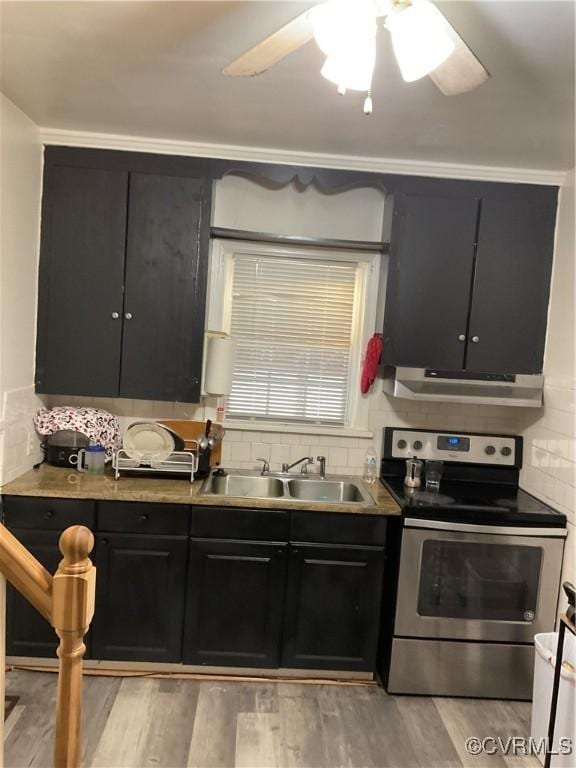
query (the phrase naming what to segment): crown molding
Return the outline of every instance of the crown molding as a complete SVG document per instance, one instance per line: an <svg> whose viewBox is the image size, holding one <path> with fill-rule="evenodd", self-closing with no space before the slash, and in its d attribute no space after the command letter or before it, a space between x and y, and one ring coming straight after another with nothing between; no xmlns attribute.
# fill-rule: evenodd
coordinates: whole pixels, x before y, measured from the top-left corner
<svg viewBox="0 0 576 768"><path fill-rule="evenodd" d="M566 176L566 171L515 168L387 158L332 154L187 141L182 141L40 127L40 137L43 144L164 154L203 157L280 164L309 166L371 172L473 180L563 186Z"/></svg>

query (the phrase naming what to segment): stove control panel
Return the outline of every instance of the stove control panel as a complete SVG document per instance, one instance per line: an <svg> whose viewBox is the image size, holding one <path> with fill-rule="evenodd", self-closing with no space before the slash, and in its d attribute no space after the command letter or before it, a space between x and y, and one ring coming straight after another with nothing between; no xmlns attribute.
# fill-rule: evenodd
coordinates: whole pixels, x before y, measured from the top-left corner
<svg viewBox="0 0 576 768"><path fill-rule="evenodd" d="M517 438L509 436L482 434L465 434L454 432L442 432L412 429L388 428L386 432L387 447L384 451L392 458L417 458L511 467L517 466Z"/></svg>

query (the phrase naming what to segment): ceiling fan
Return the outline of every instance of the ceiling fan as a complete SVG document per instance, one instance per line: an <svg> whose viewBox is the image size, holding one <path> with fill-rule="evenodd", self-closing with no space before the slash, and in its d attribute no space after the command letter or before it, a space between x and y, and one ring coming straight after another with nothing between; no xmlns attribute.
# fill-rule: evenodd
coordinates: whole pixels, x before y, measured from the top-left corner
<svg viewBox="0 0 576 768"><path fill-rule="evenodd" d="M489 79L490 74L434 4L428 0L328 0L303 13L222 69L225 75L247 77L259 75L314 38L327 58L320 74L337 85L339 93L344 94L348 89L368 92L363 111L368 114L372 112L371 88L376 59L376 35L380 21L390 33L392 45L403 79L411 82L428 75L444 95L458 95L474 89Z"/></svg>

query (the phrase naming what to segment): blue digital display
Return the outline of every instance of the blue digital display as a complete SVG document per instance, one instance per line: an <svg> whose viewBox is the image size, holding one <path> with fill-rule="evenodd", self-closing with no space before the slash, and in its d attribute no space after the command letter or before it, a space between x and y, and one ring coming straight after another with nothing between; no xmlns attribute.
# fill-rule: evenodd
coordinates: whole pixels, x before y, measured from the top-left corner
<svg viewBox="0 0 576 768"><path fill-rule="evenodd" d="M451 435L439 435L437 441L437 446L438 450L455 451L465 453L470 451L470 439L467 437L463 437Z"/></svg>

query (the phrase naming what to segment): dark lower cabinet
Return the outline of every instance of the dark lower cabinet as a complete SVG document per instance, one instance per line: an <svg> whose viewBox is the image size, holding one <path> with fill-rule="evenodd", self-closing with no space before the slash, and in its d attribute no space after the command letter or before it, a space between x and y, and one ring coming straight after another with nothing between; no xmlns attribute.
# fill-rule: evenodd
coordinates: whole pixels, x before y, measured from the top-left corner
<svg viewBox="0 0 576 768"><path fill-rule="evenodd" d="M84 524L97 531L93 560L97 568L95 614L86 639L86 658L131 662L167 662L216 667L325 669L374 672L382 595L386 521L383 517L322 513L199 507L191 509L186 505L14 497L3 497L4 522L51 574L55 572L61 559L58 543L62 530L72 524ZM14 657L55 657L58 640L53 628L10 586L7 593L7 654ZM236 538L219 538L223 532Z"/></svg>
<svg viewBox="0 0 576 768"><path fill-rule="evenodd" d="M138 534L122 534L112 533L96 535L96 549L97 583L95 616L92 627L92 654L93 658L126 661L177 662L181 660L182 638L186 580L186 568L188 540L184 537Z"/></svg>
<svg viewBox="0 0 576 768"><path fill-rule="evenodd" d="M293 668L327 669L355 671L373 671L375 667L379 622L384 556L383 548L322 545L295 544L291 549L287 590L283 648L281 666Z"/></svg>
<svg viewBox="0 0 576 768"><path fill-rule="evenodd" d="M183 663L218 666L261 667L271 668L279 666L279 652L283 614L287 544L207 539L192 539L191 544L188 581L187 616L183 652Z"/></svg>
<svg viewBox="0 0 576 768"><path fill-rule="evenodd" d="M58 644L58 638L52 626L12 586L7 585L7 627L6 648L8 656L45 657L56 658L56 651ZM51 574L55 572L62 557L58 547L60 532L54 531L42 531L22 529L11 529L14 535Z"/></svg>

